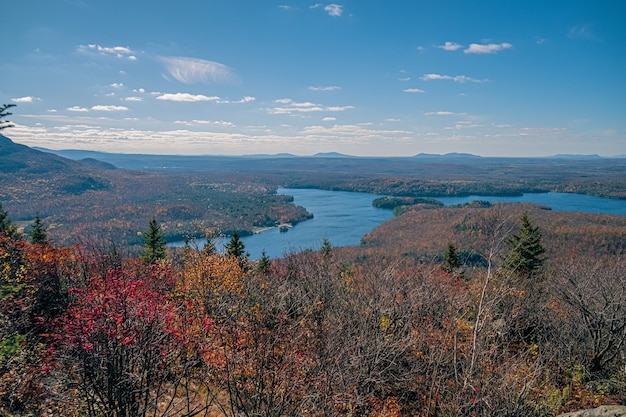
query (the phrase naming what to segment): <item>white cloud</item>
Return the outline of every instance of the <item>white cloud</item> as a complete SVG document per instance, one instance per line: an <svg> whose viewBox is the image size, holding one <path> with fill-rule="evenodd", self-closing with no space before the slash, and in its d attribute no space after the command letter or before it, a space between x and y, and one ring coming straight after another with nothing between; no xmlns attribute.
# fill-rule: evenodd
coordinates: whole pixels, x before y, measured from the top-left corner
<svg viewBox="0 0 626 417"><path fill-rule="evenodd" d="M294 9L294 7L289 5L279 5L278 7L284 10L290 10Z"/></svg>
<svg viewBox="0 0 626 417"><path fill-rule="evenodd" d="M491 44L478 44L472 43L468 48L463 51L467 54L473 53L478 54L490 54L498 52L505 49L509 49L513 47L513 45L509 43Z"/></svg>
<svg viewBox="0 0 626 417"><path fill-rule="evenodd" d="M141 97L131 96L130 97L126 97L122 99L125 101L128 101L139 102L143 100Z"/></svg>
<svg viewBox="0 0 626 417"><path fill-rule="evenodd" d="M191 102L212 101L216 101L220 99L220 98L216 96L194 95L187 93L175 93L171 94L162 94L155 99L160 100L180 102Z"/></svg>
<svg viewBox="0 0 626 417"><path fill-rule="evenodd" d="M287 98L275 100L276 103L285 105L268 109L269 114L288 114L299 113L322 112L334 112L343 111L355 108L352 106L325 106L309 102L295 102L290 99Z"/></svg>
<svg viewBox="0 0 626 417"><path fill-rule="evenodd" d="M119 111L125 111L129 110L128 108L124 106L106 105L96 105L91 107L91 110L98 111L104 111L108 112Z"/></svg>
<svg viewBox="0 0 626 417"><path fill-rule="evenodd" d="M110 87L118 89L123 87L125 85L122 83L113 83L109 85L111 86Z"/></svg>
<svg viewBox="0 0 626 417"><path fill-rule="evenodd" d="M322 118L322 121L336 121L336 118L334 117L326 117Z"/></svg>
<svg viewBox="0 0 626 417"><path fill-rule="evenodd" d="M182 124L188 126L203 126L208 125L212 126L231 127L235 126L235 124L231 122L223 121L196 120L194 119L195 120L187 121L176 121L173 123L178 124Z"/></svg>
<svg viewBox="0 0 626 417"><path fill-rule="evenodd" d="M31 103L35 101L41 101L41 99L37 97L29 96L24 96L26 97L13 98L10 100L16 103Z"/></svg>
<svg viewBox="0 0 626 417"><path fill-rule="evenodd" d="M426 48L422 46L419 46L416 48L418 52L425 52L427 49Z"/></svg>
<svg viewBox="0 0 626 417"><path fill-rule="evenodd" d="M69 111L76 112L87 112L90 111L86 108L81 107L77 106L74 106L66 109Z"/></svg>
<svg viewBox="0 0 626 417"><path fill-rule="evenodd" d="M428 116L434 115L437 116L446 116L455 115L456 113L448 111L437 111L435 112L428 112L424 114Z"/></svg>
<svg viewBox="0 0 626 417"><path fill-rule="evenodd" d="M399 78L399 81L404 81L402 82L410 81L411 79L411 77L402 77L404 78Z"/></svg>
<svg viewBox="0 0 626 417"><path fill-rule="evenodd" d="M338 17L342 15L343 11L343 6L336 4L329 4L324 7L324 10L331 16Z"/></svg>
<svg viewBox="0 0 626 417"><path fill-rule="evenodd" d="M425 91L421 89L417 88L407 88L409 89L404 89L403 92L408 93L425 93Z"/></svg>
<svg viewBox="0 0 626 417"><path fill-rule="evenodd" d="M387 118L386 117L385 122L398 122L402 121L400 119L392 118Z"/></svg>
<svg viewBox="0 0 626 417"><path fill-rule="evenodd" d="M463 46L455 42L446 41L443 45L437 47L447 51L455 51L463 47Z"/></svg>
<svg viewBox="0 0 626 417"><path fill-rule="evenodd" d="M218 103L225 104L237 104L248 103L256 101L256 98L252 96L244 96L242 99L234 101L224 100L219 100Z"/></svg>
<svg viewBox="0 0 626 417"><path fill-rule="evenodd" d="M79 51L87 53L96 53L100 55L109 56L113 56L117 58L125 58L131 60L137 60L137 58L132 50L128 47L119 46L109 47L105 47L95 44L91 44L87 45L79 45L78 48Z"/></svg>
<svg viewBox="0 0 626 417"><path fill-rule="evenodd" d="M226 83L231 82L236 78L230 68L223 64L216 62L200 59L184 57L161 57L160 59L165 65L170 75L178 81L186 84L212 82L217 83Z"/></svg>
<svg viewBox="0 0 626 417"><path fill-rule="evenodd" d="M431 73L432 74L426 74L420 78L424 81L439 80L450 80L456 82L462 83L469 82L479 83L484 82L484 80L480 80L465 76L464 75L454 76Z"/></svg>
<svg viewBox="0 0 626 417"><path fill-rule="evenodd" d="M307 89L314 91L336 91L341 89L341 87L337 86L311 86Z"/></svg>

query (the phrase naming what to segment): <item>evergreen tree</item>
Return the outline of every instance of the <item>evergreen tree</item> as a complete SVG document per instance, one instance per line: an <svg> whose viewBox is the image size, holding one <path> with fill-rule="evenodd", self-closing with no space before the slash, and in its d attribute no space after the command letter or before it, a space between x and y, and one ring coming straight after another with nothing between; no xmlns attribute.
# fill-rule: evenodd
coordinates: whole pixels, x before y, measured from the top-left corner
<svg viewBox="0 0 626 417"><path fill-rule="evenodd" d="M46 230L40 217L37 212L34 222L31 224L31 228L29 232L30 239L32 244L41 244L45 245L48 244L48 240Z"/></svg>
<svg viewBox="0 0 626 417"><path fill-rule="evenodd" d="M238 231L234 230L231 236L229 243L225 247L227 256L233 256L239 258L245 257L245 246L241 240Z"/></svg>
<svg viewBox="0 0 626 417"><path fill-rule="evenodd" d="M17 230L16 226L12 225L11 221L8 217L8 213L4 210L0 202L0 233L6 234L10 236L14 236L17 234Z"/></svg>
<svg viewBox="0 0 626 417"><path fill-rule="evenodd" d="M4 117L9 116L13 113L8 112L7 110L12 107L16 107L16 104L2 104L4 105L0 105L0 131L6 128L14 127L13 126L13 124L7 120L4 120Z"/></svg>
<svg viewBox="0 0 626 417"><path fill-rule="evenodd" d="M261 273L265 273L269 272L270 264L271 266L271 261L265 250L262 250L262 255L257 265L257 272Z"/></svg>
<svg viewBox="0 0 626 417"><path fill-rule="evenodd" d="M151 263L155 262L157 260L161 260L166 258L165 248L166 244L163 234L160 227L155 218L150 221L148 231L143 234L145 242L144 245L145 251L142 257L146 262Z"/></svg>
<svg viewBox="0 0 626 417"><path fill-rule="evenodd" d="M443 270L449 273L451 273L461 266L461 262L460 262L458 253L456 245L453 243L449 243L447 251L445 255L444 260L442 267Z"/></svg>
<svg viewBox="0 0 626 417"><path fill-rule="evenodd" d="M533 226L527 213L523 213L521 220L521 226L520 233L509 238L506 242L511 252L505 262L504 267L509 270L520 274L530 276L538 271L542 268L545 261L544 253L545 249L541 242L541 233L538 227Z"/></svg>

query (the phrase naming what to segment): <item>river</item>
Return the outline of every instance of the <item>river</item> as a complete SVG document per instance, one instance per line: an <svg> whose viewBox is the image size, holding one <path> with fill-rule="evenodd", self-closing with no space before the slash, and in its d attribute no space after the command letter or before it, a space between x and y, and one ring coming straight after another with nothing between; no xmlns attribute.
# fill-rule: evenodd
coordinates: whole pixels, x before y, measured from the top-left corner
<svg viewBox="0 0 626 417"><path fill-rule="evenodd" d="M291 251L299 251L307 249L319 249L324 239L328 239L333 247L358 245L362 237L377 226L393 217L392 211L373 207L372 201L381 196L373 194L313 189L279 189L277 193L292 195L296 204L304 207L314 215L313 219L296 224L286 232L281 232L277 227L263 232L241 238L251 259L259 259L264 251L271 258L278 258ZM483 200L493 202L529 202L547 206L556 211L571 211L626 215L626 200L618 200L602 198L579 194L559 193L543 193L539 194L527 194L517 197L474 196L437 198L446 205L456 205L475 200ZM218 249L222 249L227 240L215 242Z"/></svg>

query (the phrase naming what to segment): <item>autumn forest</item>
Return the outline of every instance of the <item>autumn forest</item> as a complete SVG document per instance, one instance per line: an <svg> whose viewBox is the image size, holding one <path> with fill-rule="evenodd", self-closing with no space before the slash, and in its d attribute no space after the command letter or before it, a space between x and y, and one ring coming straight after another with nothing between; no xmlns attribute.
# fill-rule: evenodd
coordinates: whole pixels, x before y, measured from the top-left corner
<svg viewBox="0 0 626 417"><path fill-rule="evenodd" d="M157 166L150 157L102 154L100 158L72 159L19 145L0 135L0 415L5 416L521 416L554 416L568 411L626 402L626 216L559 212L535 204L476 202L456 207L443 207L431 198L449 195L501 195L528 192L572 192L626 199L626 160L617 158L496 159L461 156L385 159L332 156L193 159L186 169ZM306 221L312 214L275 192L280 186L375 192L393 197L374 203L394 211L397 216L367 234L358 246L334 247L326 240L321 249L285 253L282 258L249 259L239 236L286 222ZM226 234L230 240L224 249L216 247L213 237ZM187 239L188 244L177 249L165 246L172 239ZM198 245L193 238L208 236L208 244Z"/></svg>

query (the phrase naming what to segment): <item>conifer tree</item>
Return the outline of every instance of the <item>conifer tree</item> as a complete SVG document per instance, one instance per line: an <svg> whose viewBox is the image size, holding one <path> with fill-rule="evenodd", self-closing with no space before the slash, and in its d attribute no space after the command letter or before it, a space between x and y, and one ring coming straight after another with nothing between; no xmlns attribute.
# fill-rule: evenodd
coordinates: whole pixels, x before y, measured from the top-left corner
<svg viewBox="0 0 626 417"><path fill-rule="evenodd" d="M155 218L150 221L148 230L144 234L145 244L144 242L145 251L142 257L146 262L151 263L155 262L157 260L161 260L166 258L165 248L166 244L163 234L160 227Z"/></svg>
<svg viewBox="0 0 626 417"><path fill-rule="evenodd" d="M245 247L244 243L240 240L240 236L237 230L234 230L231 236L229 243L225 247L227 256L233 256L239 258L244 257L245 251Z"/></svg>
<svg viewBox="0 0 626 417"><path fill-rule="evenodd" d="M442 267L443 270L449 273L451 273L461 266L456 245L453 243L449 243L447 251L445 255L444 260Z"/></svg>
<svg viewBox="0 0 626 417"><path fill-rule="evenodd" d="M10 236L14 236L17 232L16 226L12 225L11 221L8 217L8 213L4 210L0 202L0 233L6 234Z"/></svg>
<svg viewBox="0 0 626 417"><path fill-rule="evenodd" d="M521 226L520 233L509 238L506 242L511 252L505 262L504 267L509 270L520 274L530 276L537 272L542 268L545 261L544 253L545 249L541 242L541 233L538 227L533 226L529 218L528 213L523 213L521 220Z"/></svg>
<svg viewBox="0 0 626 417"><path fill-rule="evenodd" d="M257 265L257 272L262 273L267 273L269 270L271 263L271 261L265 250L263 250L262 253L261 257Z"/></svg>
<svg viewBox="0 0 626 417"><path fill-rule="evenodd" d="M14 104L2 104L4 105L0 105L0 131L6 128L14 127L13 126L13 124L7 120L3 120L6 116L10 116L12 113L8 112L7 110L12 107L13 107L17 106Z"/></svg>
<svg viewBox="0 0 626 417"><path fill-rule="evenodd" d="M48 240L47 236L46 229L38 213L37 213L34 221L31 225L31 228L29 232L30 239L32 244L41 244L45 245L48 244Z"/></svg>

